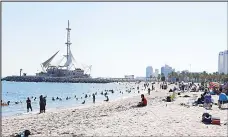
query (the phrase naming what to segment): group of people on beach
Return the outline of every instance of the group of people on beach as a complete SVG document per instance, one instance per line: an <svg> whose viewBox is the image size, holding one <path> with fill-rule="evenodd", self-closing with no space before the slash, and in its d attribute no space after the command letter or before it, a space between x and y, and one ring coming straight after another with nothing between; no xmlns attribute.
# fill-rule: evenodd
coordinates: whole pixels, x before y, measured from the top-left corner
<svg viewBox="0 0 228 137"><path fill-rule="evenodd" d="M45 113L46 107L46 97L42 97L44 96L42 95L41 94L39 103L40 107L40 113ZM32 107L30 98L28 97L26 101L27 107L27 112L29 112L29 108L32 112Z"/></svg>

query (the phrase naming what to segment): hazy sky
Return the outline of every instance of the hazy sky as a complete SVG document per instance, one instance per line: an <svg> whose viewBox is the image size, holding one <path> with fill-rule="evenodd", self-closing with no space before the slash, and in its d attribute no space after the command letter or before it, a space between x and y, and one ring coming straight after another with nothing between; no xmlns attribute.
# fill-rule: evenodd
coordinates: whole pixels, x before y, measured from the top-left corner
<svg viewBox="0 0 228 137"><path fill-rule="evenodd" d="M133 74L137 76L145 76L146 72L146 68L149 64L154 68L160 69L162 65L167 64L178 70L189 69L191 63L191 71L197 72L205 70L211 72L217 71L218 63L218 52L227 49L227 3L204 2L186 3L188 2L180 3L175 2L167 3L157 3L153 2L147 3L134 2L108 3L91 2L81 3L77 2L73 3L56 3L52 2L36 3L35 2L29 3L21 2L15 3L3 3L2 8L3 19L2 22L2 58L2 72L3 76L12 75L19 75L20 68L29 75L33 75L41 68L40 64L53 55L56 51L61 50L59 58L66 52L66 34L67 20L70 20L71 32L72 52L77 62L89 65L92 65L92 76L97 77L99 76L122 77L126 74Z"/></svg>

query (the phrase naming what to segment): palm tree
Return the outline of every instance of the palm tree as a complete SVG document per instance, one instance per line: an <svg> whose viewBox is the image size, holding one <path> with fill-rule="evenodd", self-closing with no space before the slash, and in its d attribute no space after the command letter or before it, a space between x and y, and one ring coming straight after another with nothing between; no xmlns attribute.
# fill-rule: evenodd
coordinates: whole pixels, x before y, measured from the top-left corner
<svg viewBox="0 0 228 137"><path fill-rule="evenodd" d="M206 71L203 71L202 76L203 81L206 82L208 77L208 75Z"/></svg>
<svg viewBox="0 0 228 137"><path fill-rule="evenodd" d="M161 81L165 81L165 78L164 73L161 73Z"/></svg>

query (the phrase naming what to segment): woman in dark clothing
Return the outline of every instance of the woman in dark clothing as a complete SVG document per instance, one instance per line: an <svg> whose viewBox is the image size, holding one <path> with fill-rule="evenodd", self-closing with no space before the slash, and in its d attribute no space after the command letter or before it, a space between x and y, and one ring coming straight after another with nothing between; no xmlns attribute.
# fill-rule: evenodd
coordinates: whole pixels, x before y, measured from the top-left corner
<svg viewBox="0 0 228 137"><path fill-rule="evenodd" d="M40 103L39 101L40 105L40 113L42 113L45 109L44 99L42 95L40 97Z"/></svg>
<svg viewBox="0 0 228 137"><path fill-rule="evenodd" d="M32 112L31 101L29 98L29 96L26 101L27 105L27 111L28 113L30 108Z"/></svg>
<svg viewBox="0 0 228 137"><path fill-rule="evenodd" d="M95 103L95 94L91 95L93 96L93 103Z"/></svg>
<svg viewBox="0 0 228 137"><path fill-rule="evenodd" d="M45 114L46 106L46 97L43 98L44 106L43 111Z"/></svg>

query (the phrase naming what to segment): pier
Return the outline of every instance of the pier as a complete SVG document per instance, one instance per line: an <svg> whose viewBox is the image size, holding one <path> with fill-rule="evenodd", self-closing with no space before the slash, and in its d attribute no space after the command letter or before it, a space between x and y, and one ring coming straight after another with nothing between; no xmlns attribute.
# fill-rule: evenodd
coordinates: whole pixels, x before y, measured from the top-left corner
<svg viewBox="0 0 228 137"><path fill-rule="evenodd" d="M76 78L58 77L48 77L30 76L8 76L0 80L2 81L6 81L19 82L45 82L62 83L104 83L121 82L133 82L146 81L150 82L152 81L151 79L143 80L134 79L120 78Z"/></svg>

